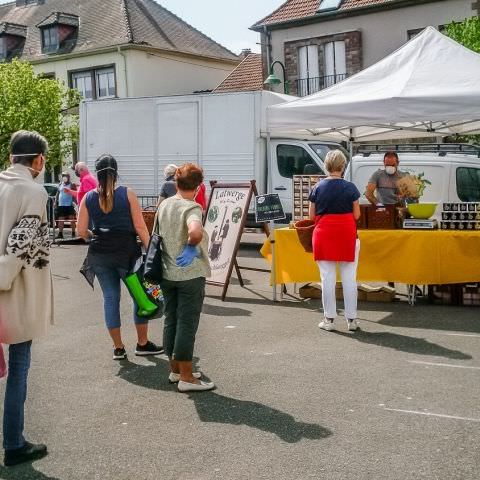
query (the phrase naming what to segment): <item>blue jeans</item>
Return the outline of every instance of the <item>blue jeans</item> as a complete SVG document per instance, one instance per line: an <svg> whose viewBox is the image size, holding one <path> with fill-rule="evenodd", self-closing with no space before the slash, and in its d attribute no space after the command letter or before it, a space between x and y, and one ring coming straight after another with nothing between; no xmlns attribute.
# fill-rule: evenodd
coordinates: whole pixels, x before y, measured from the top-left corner
<svg viewBox="0 0 480 480"><path fill-rule="evenodd" d="M97 265L92 267L98 280L103 293L104 301L104 312L105 322L108 329L120 328L121 324L120 313L121 285L121 279L127 274L127 270ZM143 324L148 323L148 319L143 318L136 316L137 306L135 302L134 303L133 311L134 321L135 324Z"/></svg>
<svg viewBox="0 0 480 480"><path fill-rule="evenodd" d="M31 349L32 341L15 344L9 346L8 374L5 393L4 406L3 429L3 446L5 450L12 450L22 448L25 444L25 440L23 435L24 425L24 406L27 394L27 380L31 357Z"/></svg>

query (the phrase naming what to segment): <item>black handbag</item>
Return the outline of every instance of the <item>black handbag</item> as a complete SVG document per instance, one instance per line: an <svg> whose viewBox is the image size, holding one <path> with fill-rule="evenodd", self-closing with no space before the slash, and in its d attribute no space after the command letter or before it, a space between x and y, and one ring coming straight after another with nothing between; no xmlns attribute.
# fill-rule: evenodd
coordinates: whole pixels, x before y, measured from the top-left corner
<svg viewBox="0 0 480 480"><path fill-rule="evenodd" d="M144 279L153 283L158 283L162 280L163 276L162 243L162 238L159 234L155 232L156 228L156 224L155 223L148 247L144 263L143 274Z"/></svg>

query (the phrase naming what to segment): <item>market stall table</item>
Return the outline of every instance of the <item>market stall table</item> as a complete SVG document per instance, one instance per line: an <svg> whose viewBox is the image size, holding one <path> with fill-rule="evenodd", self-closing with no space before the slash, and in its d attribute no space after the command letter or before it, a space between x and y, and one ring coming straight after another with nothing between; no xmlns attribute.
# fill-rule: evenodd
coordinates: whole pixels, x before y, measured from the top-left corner
<svg viewBox="0 0 480 480"><path fill-rule="evenodd" d="M361 246L357 280L361 282L393 282L411 285L426 285L480 282L480 231L434 231L412 230L358 230ZM289 228L275 229L275 284L319 282L320 278L318 268L313 259L313 254L305 252L298 239L297 232ZM271 244L267 240L261 250L262 255L271 262Z"/></svg>

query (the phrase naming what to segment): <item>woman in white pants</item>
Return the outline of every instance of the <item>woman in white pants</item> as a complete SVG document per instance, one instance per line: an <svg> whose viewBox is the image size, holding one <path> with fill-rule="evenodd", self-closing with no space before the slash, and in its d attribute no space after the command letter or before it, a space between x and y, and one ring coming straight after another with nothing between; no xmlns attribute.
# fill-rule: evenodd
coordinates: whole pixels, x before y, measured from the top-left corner
<svg viewBox="0 0 480 480"><path fill-rule="evenodd" d="M325 319L319 323L319 328L329 331L334 329L334 320L337 315L335 291L337 276L336 272L338 263L342 281L347 327L350 332L358 329L357 316L357 290L356 275L360 245L357 235L356 222L360 216L360 208L359 203L360 193L354 184L343 179L342 175L346 166L346 158L340 150L334 150L327 154L324 164L329 174L327 178L321 180L313 189L310 195L310 218L315 221L315 227L313 235L313 251L315 260L319 266L322 283L322 300Z"/></svg>

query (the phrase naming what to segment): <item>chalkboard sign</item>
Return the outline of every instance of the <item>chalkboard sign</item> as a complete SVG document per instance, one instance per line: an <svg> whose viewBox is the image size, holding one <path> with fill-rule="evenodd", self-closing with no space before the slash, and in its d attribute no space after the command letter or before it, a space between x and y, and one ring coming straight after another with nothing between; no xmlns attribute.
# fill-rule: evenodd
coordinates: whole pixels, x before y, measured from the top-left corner
<svg viewBox="0 0 480 480"><path fill-rule="evenodd" d="M258 223L285 219L286 217L278 194L268 194L255 197L255 208L256 222Z"/></svg>

